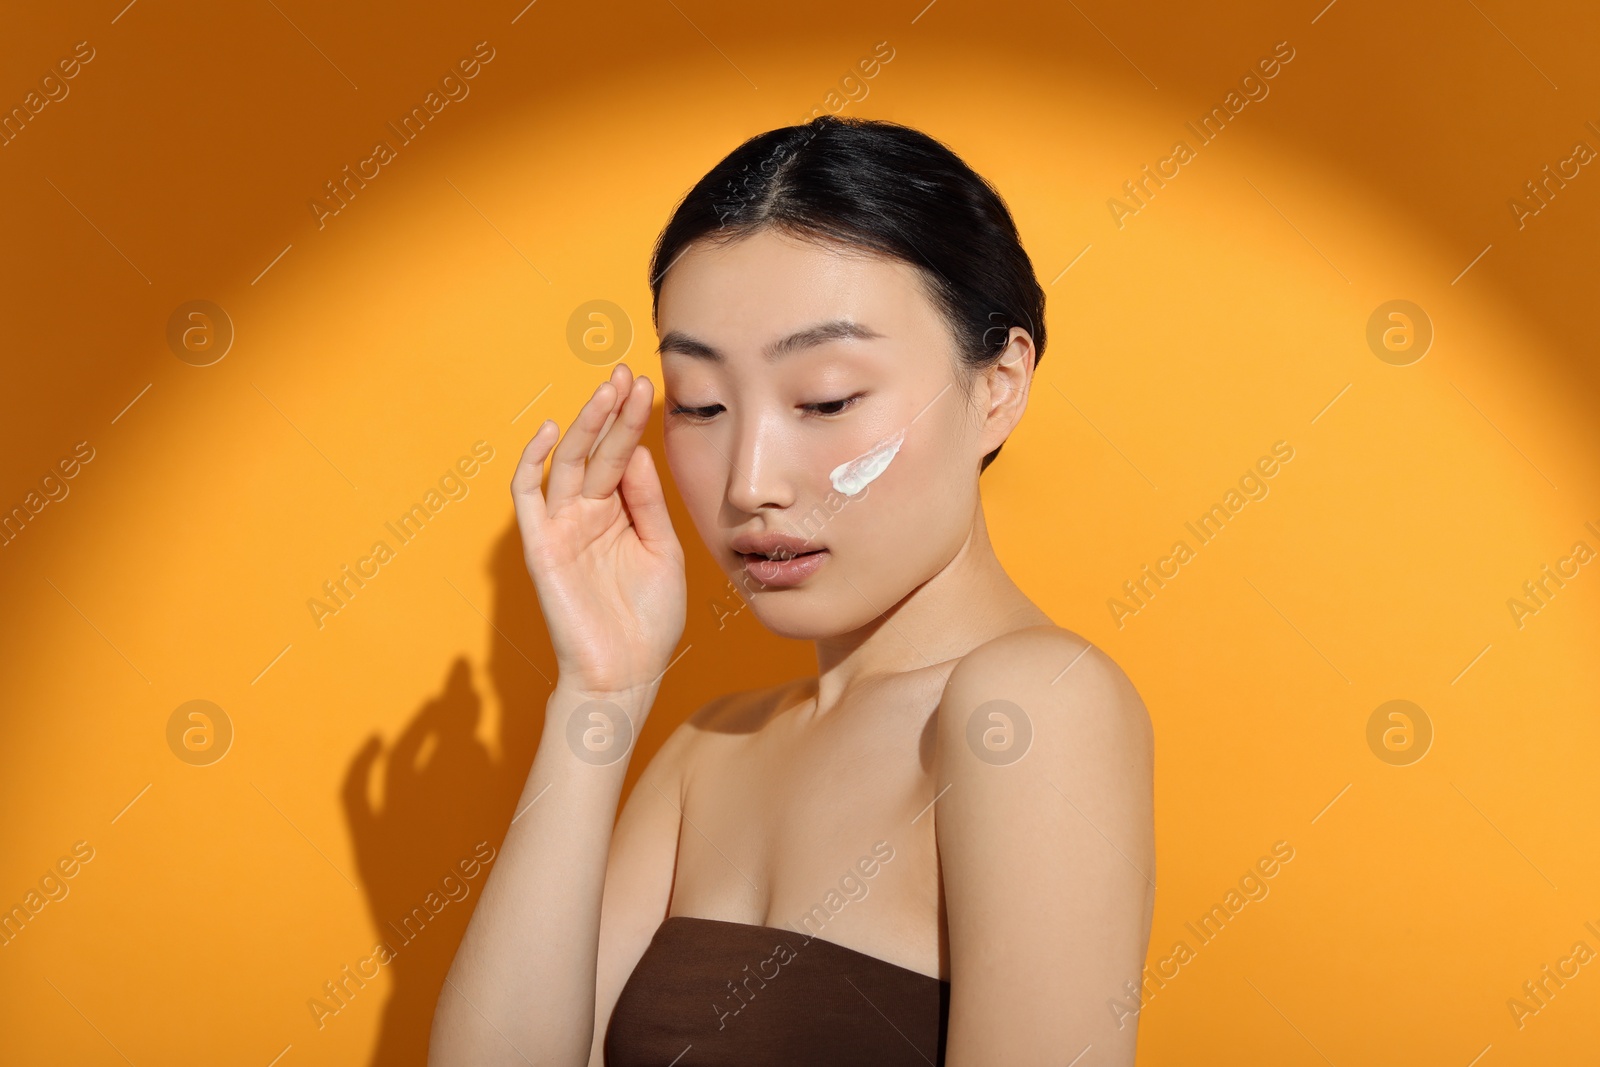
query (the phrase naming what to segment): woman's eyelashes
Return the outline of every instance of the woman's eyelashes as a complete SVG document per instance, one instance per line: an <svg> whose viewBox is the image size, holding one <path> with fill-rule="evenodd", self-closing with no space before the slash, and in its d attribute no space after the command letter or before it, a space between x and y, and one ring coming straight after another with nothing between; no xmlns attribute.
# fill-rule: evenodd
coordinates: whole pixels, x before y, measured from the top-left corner
<svg viewBox="0 0 1600 1067"><path fill-rule="evenodd" d="M681 416L697 420L703 420L711 417L716 411L720 409L722 405L714 405L710 407L694 408L675 405L668 410L668 415Z"/></svg>
<svg viewBox="0 0 1600 1067"><path fill-rule="evenodd" d="M800 409L818 417L826 419L838 416L861 399L866 394L858 393L841 399L801 404ZM675 405L668 409L669 414L688 418L697 421L707 421L723 409L723 405L717 404L704 407L690 407Z"/></svg>
<svg viewBox="0 0 1600 1067"><path fill-rule="evenodd" d="M858 393L838 400L825 401L802 405L803 409L810 411L821 417L830 417L840 414L856 403L866 394ZM822 408L830 408L834 410L823 411Z"/></svg>

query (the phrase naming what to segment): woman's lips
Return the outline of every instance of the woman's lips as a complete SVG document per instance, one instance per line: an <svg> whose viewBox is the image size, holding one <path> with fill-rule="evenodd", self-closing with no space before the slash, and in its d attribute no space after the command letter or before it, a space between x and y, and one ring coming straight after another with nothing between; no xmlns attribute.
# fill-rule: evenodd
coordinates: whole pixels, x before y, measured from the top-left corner
<svg viewBox="0 0 1600 1067"><path fill-rule="evenodd" d="M771 559L755 554L743 554L744 568L756 580L769 587L783 588L798 585L817 571L830 555L827 549L820 549L785 559Z"/></svg>

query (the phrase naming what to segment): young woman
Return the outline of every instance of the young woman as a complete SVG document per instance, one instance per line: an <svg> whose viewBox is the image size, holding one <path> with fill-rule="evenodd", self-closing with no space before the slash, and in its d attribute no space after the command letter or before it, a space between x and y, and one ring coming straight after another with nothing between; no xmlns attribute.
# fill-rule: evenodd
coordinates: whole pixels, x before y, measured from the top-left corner
<svg viewBox="0 0 1600 1067"><path fill-rule="evenodd" d="M978 479L1022 417L1045 338L1043 295L1002 198L942 143L897 123L827 117L754 136L714 167L684 198L657 243L650 273L662 364L665 456L699 535L766 628L816 644L817 675L716 699L675 729L645 770L612 828L628 759L686 626L685 562L642 431L652 410L652 383L619 364L562 435L547 421L528 443L511 485L527 561L560 668L526 789L437 1003L430 1064L708 1065L737 1064L1133 1064L1138 992L1154 900L1152 727L1133 685L1104 653L1048 618L1005 573L988 538ZM711 646L676 669L710 669Z"/></svg>

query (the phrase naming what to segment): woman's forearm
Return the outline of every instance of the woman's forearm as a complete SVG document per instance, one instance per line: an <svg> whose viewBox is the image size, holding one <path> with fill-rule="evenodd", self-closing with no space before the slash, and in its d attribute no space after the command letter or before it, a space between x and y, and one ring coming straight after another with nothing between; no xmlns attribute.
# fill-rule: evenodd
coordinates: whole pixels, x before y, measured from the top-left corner
<svg viewBox="0 0 1600 1067"><path fill-rule="evenodd" d="M657 687L621 696L577 692L558 683L547 704L543 735L511 825L442 988L436 1007L429 1051L429 1067L478 1067L493 1064L587 1064L593 1038L598 938L602 896L612 830L637 723L647 715Z"/></svg>

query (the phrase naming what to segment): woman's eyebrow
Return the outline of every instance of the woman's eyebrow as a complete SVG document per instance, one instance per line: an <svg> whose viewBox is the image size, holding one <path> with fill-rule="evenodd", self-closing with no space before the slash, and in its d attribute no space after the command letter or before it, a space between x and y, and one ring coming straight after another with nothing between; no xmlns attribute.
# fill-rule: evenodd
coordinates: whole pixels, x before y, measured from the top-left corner
<svg viewBox="0 0 1600 1067"><path fill-rule="evenodd" d="M773 362L792 352L817 346L831 341L843 339L870 340L885 336L866 325L846 319L838 319L819 323L803 328L765 346L762 354L768 362ZM664 335L658 347L658 354L673 352L716 363L725 362L725 356L714 347L679 330L671 330Z"/></svg>

